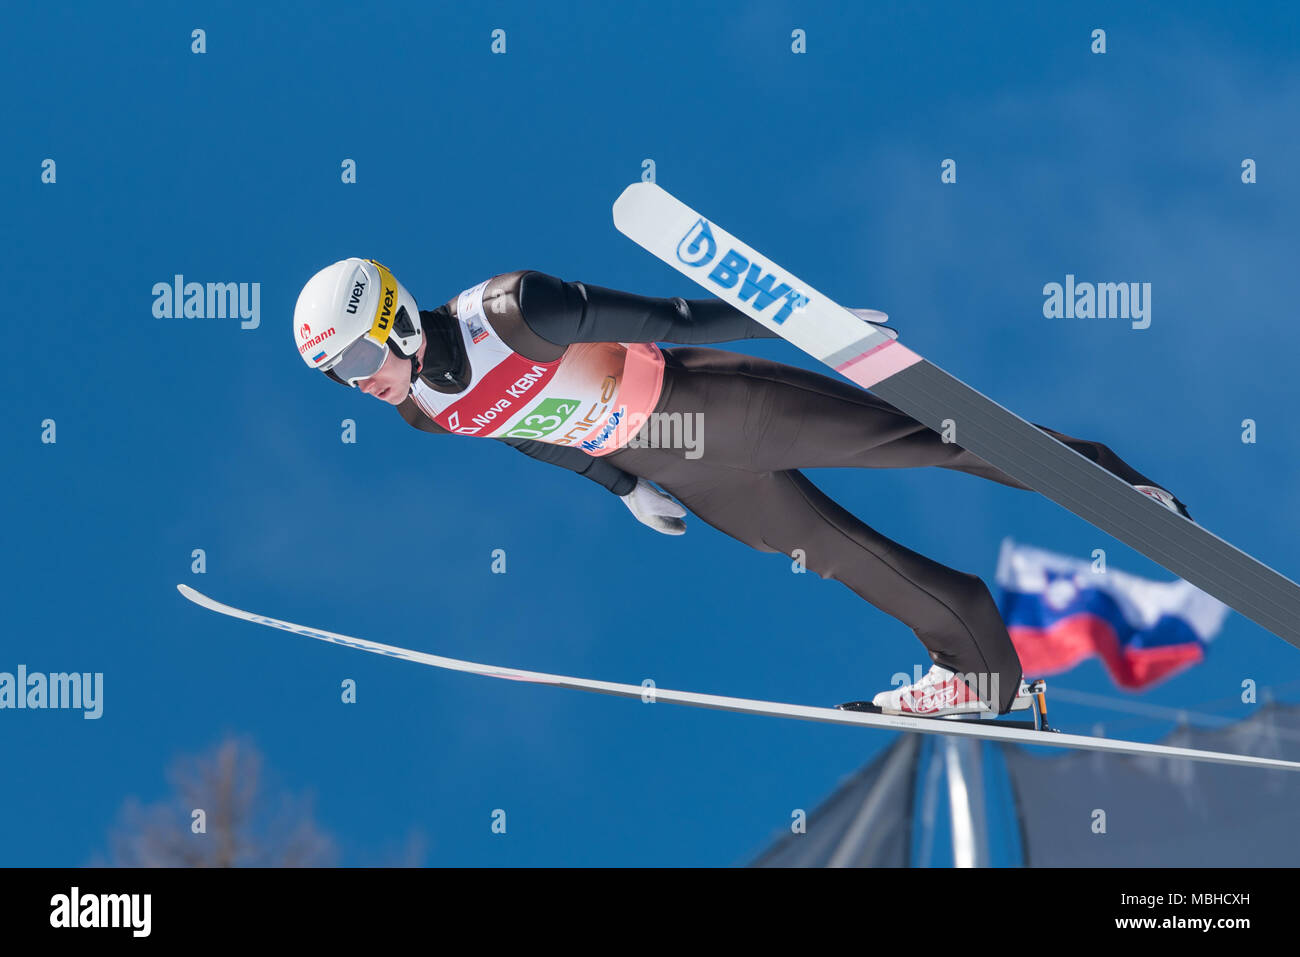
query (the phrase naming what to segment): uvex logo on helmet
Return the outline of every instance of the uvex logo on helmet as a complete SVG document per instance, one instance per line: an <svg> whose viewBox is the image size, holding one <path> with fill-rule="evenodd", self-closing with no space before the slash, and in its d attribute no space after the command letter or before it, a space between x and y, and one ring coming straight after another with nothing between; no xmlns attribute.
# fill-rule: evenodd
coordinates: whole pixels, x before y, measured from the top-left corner
<svg viewBox="0 0 1300 957"><path fill-rule="evenodd" d="M346 312L352 314L356 314L358 307L367 287L363 272L360 277L353 280L353 287L350 293Z"/></svg>
<svg viewBox="0 0 1300 957"><path fill-rule="evenodd" d="M376 318L376 327L377 331L385 332L390 329L394 316L397 293L396 286L384 285L383 300L378 316Z"/></svg>

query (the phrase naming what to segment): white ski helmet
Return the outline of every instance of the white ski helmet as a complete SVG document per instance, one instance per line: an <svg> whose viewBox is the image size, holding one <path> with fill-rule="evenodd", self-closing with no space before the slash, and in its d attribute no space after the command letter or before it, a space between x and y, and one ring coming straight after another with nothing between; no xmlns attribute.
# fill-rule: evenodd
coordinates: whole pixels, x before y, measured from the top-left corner
<svg viewBox="0 0 1300 957"><path fill-rule="evenodd" d="M386 267L374 260L350 258L323 268L306 283L297 300L293 320L299 353L308 366L325 372L332 378L350 386L379 372L390 347L401 357L414 360L423 335L416 301ZM412 381L416 376L416 364L412 361Z"/></svg>

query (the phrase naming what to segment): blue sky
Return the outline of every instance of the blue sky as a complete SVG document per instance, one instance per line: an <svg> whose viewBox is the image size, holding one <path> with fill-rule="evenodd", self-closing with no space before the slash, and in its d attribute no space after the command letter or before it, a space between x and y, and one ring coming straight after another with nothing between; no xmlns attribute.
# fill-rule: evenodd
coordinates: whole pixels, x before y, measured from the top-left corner
<svg viewBox="0 0 1300 957"><path fill-rule="evenodd" d="M319 824L337 837L345 863L369 863L418 832L429 863L457 865L726 865L746 860L888 742L886 734L654 705L444 673L294 638L202 612L175 593L177 581L268 615L446 655L539 670L811 704L870 696L923 659L912 633L836 584L789 573L787 559L752 551L695 520L684 538L656 536L600 487L493 443L416 433L389 408L309 374L291 344L291 310L301 284L321 266L353 254L380 258L428 308L498 272L526 268L655 296L701 292L613 230L610 204L652 158L659 183L843 304L887 310L909 346L1025 417L1108 445L1185 500L1200 523L1289 575L1300 574L1293 307L1298 99L1292 5L1134 7L1130 4L566 4L562 10L505 2L488 5L160 5L10 12L3 184L8 225L3 274L11 339L4 415L6 534L0 670L104 672L105 715L0 711L0 865L79 865L99 853L124 799L161 800L169 761L234 733L252 738L286 787L314 794ZM879 530L936 559L991 579L1002 536L1073 554L1104 546L1114 567L1165 579L1162 570L1046 500L955 473L814 471L813 480ZM1145 694L1152 703L1190 706L1291 677L1297 650L1234 614L1202 666ZM1042 286L1065 277L1153 283L1152 325L1042 318ZM260 282L261 324L153 317L151 288L179 273L194 281ZM1058 681L1071 689L1113 693L1101 668L1090 662ZM779 341L733 347L804 366L813 362ZM1054 717L1074 731L1111 716L1072 704ZM491 549L507 549L509 574L489 575ZM1091 29L1106 29L1109 53L1089 53ZM943 159L958 161L957 185L939 184ZM343 679L358 681L358 704L338 702ZM1259 183L1240 183L1242 159L1257 160ZM342 419L356 419L359 442L339 443ZM489 54L492 29L506 30L507 54ZM206 550L207 574L189 574L192 549ZM207 30L207 54L189 52L193 28ZM358 183L339 183L344 158L357 160ZM1242 419L1258 421L1258 443L1240 442ZM1128 734L1154 739L1164 727L1129 723ZM808 53L789 52L795 28L807 30ZM57 184L40 183L44 159L57 161ZM57 422L57 444L40 443L44 419ZM496 808L507 811L507 834L489 830Z"/></svg>

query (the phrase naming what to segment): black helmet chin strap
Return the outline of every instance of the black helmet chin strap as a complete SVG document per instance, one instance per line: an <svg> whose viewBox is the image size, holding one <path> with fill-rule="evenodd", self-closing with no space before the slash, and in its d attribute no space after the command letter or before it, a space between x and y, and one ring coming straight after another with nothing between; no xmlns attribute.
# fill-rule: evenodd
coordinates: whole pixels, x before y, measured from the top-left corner
<svg viewBox="0 0 1300 957"><path fill-rule="evenodd" d="M389 347L398 357L409 360L411 367L410 382L414 383L421 371L421 364L417 357L419 348L417 343L415 355L409 355L398 345L396 341L390 338L388 342ZM418 316L411 317L404 306L399 309L394 325L394 330L404 335L409 335L416 331L416 323L421 321ZM421 339L425 338L422 334Z"/></svg>
<svg viewBox="0 0 1300 957"><path fill-rule="evenodd" d="M388 345L389 349L400 358L407 360L411 365L410 380L411 384L418 378L422 367L417 357L406 354L395 341L389 340Z"/></svg>

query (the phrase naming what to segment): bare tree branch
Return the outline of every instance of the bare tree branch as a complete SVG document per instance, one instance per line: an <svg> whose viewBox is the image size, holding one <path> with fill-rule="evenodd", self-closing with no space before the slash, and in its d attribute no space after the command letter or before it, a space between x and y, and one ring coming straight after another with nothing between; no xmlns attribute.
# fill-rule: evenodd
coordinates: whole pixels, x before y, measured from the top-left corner
<svg viewBox="0 0 1300 957"><path fill-rule="evenodd" d="M310 799L283 791L268 793L263 787L263 757L252 743L229 737L207 753L177 759L168 775L175 795L165 801L143 807L135 798L127 799L109 836L109 865L128 867L332 866L337 860L335 841L315 824ZM193 812L200 808L206 813L206 833L192 833Z"/></svg>

